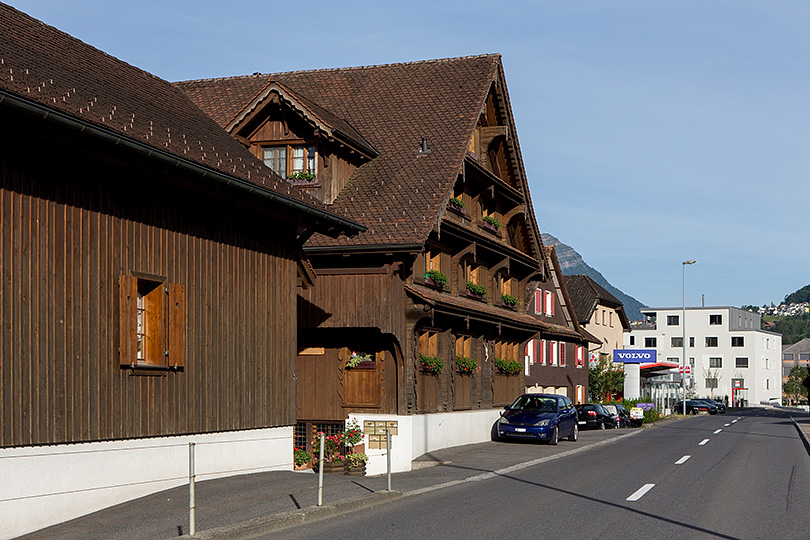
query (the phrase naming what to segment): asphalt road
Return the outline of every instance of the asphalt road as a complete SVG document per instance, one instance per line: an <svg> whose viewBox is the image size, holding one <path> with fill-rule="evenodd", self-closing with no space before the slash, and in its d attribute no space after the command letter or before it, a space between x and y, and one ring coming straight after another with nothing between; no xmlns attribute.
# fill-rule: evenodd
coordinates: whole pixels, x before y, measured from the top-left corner
<svg viewBox="0 0 810 540"><path fill-rule="evenodd" d="M393 503L276 533L271 538L404 538L509 538L678 539L693 538L810 539L810 458L787 413L759 409L747 413L707 416L663 424L634 436L526 468L493 474L481 479L405 498Z"/></svg>

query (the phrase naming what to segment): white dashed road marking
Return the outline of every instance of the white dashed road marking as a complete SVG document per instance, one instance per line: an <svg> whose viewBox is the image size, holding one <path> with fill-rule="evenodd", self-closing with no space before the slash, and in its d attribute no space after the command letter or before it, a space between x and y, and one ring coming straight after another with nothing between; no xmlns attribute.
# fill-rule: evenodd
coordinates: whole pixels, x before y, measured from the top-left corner
<svg viewBox="0 0 810 540"><path fill-rule="evenodd" d="M640 488L626 499L628 501L637 501L642 497L656 485L654 484L646 484Z"/></svg>
<svg viewBox="0 0 810 540"><path fill-rule="evenodd" d="M676 460L675 464L678 465L685 463L691 456L689 455L685 455L677 461Z"/></svg>
<svg viewBox="0 0 810 540"><path fill-rule="evenodd" d="M702 446L708 443L710 439L703 439L699 444L699 446Z"/></svg>
<svg viewBox="0 0 810 540"><path fill-rule="evenodd" d="M723 429L718 429L714 431L713 434L717 434L721 432L722 430Z"/></svg>

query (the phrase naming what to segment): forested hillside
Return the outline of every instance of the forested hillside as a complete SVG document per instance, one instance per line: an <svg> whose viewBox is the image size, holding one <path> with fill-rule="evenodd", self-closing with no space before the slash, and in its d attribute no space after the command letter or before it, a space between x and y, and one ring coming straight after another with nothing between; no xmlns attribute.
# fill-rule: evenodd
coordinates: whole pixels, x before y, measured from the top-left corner
<svg viewBox="0 0 810 540"><path fill-rule="evenodd" d="M799 290L786 296L784 302L785 304L797 303L810 302L810 285L806 285L806 286Z"/></svg>

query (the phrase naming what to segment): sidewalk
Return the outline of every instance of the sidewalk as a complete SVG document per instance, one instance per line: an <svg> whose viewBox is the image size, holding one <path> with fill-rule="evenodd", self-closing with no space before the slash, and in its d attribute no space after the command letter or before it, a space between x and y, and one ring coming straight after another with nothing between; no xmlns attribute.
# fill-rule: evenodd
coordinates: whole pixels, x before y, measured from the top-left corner
<svg viewBox="0 0 810 540"><path fill-rule="evenodd" d="M516 470L613 442L642 432L644 428L581 432L579 442L560 441L557 447L524 442L502 443L489 442L446 449L424 455L414 462L414 471L392 475L392 492L387 492L387 476L361 477L324 474L323 507L316 507L318 476L311 472L266 472L205 481L196 483L196 538L213 538L230 539L245 538L387 502L468 481L478 480ZM183 486L117 505L22 537L29 540L44 538L60 540L142 539L174 539L189 533L188 486Z"/></svg>

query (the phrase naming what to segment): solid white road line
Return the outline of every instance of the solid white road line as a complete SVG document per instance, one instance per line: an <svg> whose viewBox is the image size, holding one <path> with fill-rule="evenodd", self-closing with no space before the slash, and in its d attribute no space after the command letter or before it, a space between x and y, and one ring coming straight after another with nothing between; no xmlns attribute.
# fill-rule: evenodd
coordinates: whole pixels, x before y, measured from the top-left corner
<svg viewBox="0 0 810 540"><path fill-rule="evenodd" d="M722 430L723 429L718 429L714 431L713 434L717 434L721 432Z"/></svg>
<svg viewBox="0 0 810 540"><path fill-rule="evenodd" d="M642 497L656 485L654 484L646 484L640 488L626 499L628 501L637 501Z"/></svg>
<svg viewBox="0 0 810 540"><path fill-rule="evenodd" d="M708 443L710 439L703 439L699 444L699 446L702 446Z"/></svg>
<svg viewBox="0 0 810 540"><path fill-rule="evenodd" d="M692 456L688 455L684 455L684 456L674 463L677 465L679 465L684 463Z"/></svg>

